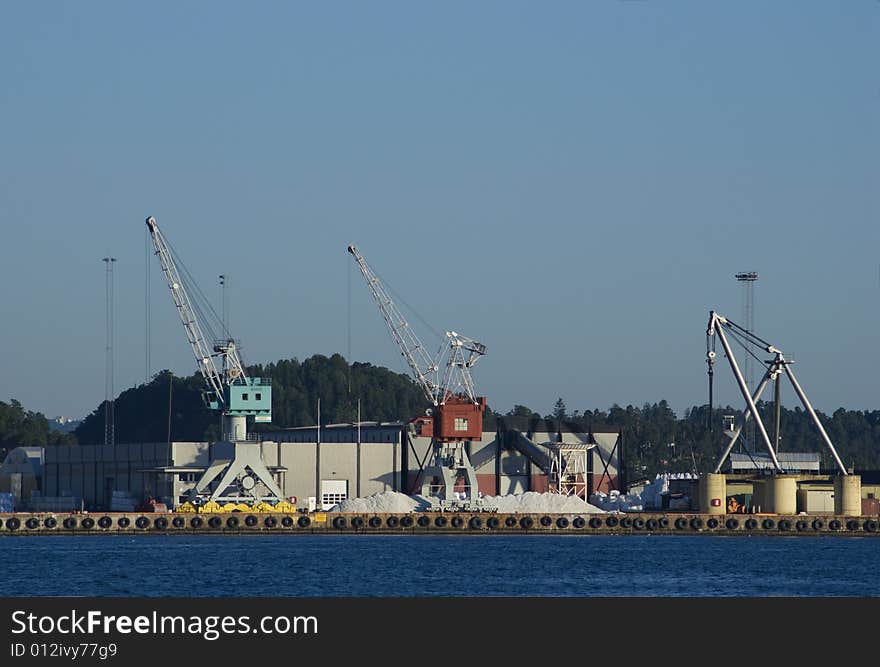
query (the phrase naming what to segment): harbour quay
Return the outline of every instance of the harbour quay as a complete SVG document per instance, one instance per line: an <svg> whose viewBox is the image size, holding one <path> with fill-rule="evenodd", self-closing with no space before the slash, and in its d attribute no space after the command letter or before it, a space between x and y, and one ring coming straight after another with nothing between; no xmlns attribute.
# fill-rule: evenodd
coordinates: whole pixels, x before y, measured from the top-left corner
<svg viewBox="0 0 880 667"><path fill-rule="evenodd" d="M481 512L344 513L340 512L292 513L179 513L175 512L111 513L28 513L0 514L0 536L87 535L260 534L313 535L406 534L482 535L503 534L606 535L666 534L679 535L853 536L866 537L880 535L877 516L817 515L792 514L788 515L753 514L660 513L546 514L536 513L520 514Z"/></svg>

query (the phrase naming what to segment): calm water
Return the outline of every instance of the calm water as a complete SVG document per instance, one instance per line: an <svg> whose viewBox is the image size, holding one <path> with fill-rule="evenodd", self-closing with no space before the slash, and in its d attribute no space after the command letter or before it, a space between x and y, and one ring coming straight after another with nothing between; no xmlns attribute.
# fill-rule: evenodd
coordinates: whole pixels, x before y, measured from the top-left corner
<svg viewBox="0 0 880 667"><path fill-rule="evenodd" d="M821 596L880 597L880 539L864 538L657 536L216 536L53 536L0 538L0 557L9 568L0 582L0 596L241 597L588 596Z"/></svg>

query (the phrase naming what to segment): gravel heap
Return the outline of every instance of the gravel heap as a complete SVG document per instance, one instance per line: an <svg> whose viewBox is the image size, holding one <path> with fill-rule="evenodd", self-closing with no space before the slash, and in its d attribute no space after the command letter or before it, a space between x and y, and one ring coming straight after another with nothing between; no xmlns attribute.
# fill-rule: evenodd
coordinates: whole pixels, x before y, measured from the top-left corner
<svg viewBox="0 0 880 667"><path fill-rule="evenodd" d="M563 513L567 514L602 513L602 509L586 502L576 496L568 496L552 493L526 492L522 494L499 496L484 496L483 500L487 505L497 507L497 511L503 513Z"/></svg>
<svg viewBox="0 0 880 667"><path fill-rule="evenodd" d="M486 507L497 507L497 511L503 513L560 513L569 514L602 513L602 509L590 504L575 496L567 496L551 493L526 492L522 494L499 496L482 496ZM424 511L431 505L431 499L420 495L410 496L397 492L390 491L361 498L350 498L332 507L329 512L368 513L404 513Z"/></svg>
<svg viewBox="0 0 880 667"><path fill-rule="evenodd" d="M406 513L420 510L425 508L431 503L421 496L410 496L397 492L389 491L362 498L350 498L334 506L328 511L333 512L368 513Z"/></svg>

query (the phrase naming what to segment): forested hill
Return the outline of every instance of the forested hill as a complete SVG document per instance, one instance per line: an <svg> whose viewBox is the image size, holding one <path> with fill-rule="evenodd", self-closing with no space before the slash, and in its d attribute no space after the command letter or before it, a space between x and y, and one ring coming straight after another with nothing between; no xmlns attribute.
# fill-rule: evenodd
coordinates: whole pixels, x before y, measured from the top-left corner
<svg viewBox="0 0 880 667"><path fill-rule="evenodd" d="M48 419L43 414L26 410L17 400L13 399L8 403L0 401L0 462L7 451L18 446L41 446L61 444L71 444L77 442L73 436L51 429Z"/></svg>
<svg viewBox="0 0 880 667"><path fill-rule="evenodd" d="M420 389L408 376L366 363L355 362L350 366L340 354L330 356L316 355L300 362L296 359L282 360L271 364L250 366L246 369L252 377L271 377L273 402L272 424L251 425L252 430L271 430L288 427L314 425L317 419L317 402L319 398L322 424L356 421L359 400L362 420L405 420L423 413L428 404ZM170 438L180 441L209 439L219 437L219 415L205 408L201 398L204 382L198 373L186 378L173 377L167 370L155 375L151 382L122 392L114 403L116 418L115 442L162 442L168 440L170 412ZM102 402L74 432L80 443L102 443L104 439L104 406Z"/></svg>

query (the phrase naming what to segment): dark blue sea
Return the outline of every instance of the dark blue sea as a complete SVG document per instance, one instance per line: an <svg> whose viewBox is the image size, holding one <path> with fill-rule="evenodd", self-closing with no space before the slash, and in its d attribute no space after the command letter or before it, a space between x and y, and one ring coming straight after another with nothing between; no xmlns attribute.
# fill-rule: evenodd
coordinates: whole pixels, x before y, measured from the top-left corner
<svg viewBox="0 0 880 667"><path fill-rule="evenodd" d="M0 580L0 596L179 597L384 597L515 596L599 597L620 596L698 597L781 596L842 597L880 597L880 540L871 538L823 537L614 536L160 536L67 536L7 537L0 540L0 553L6 572Z"/></svg>

